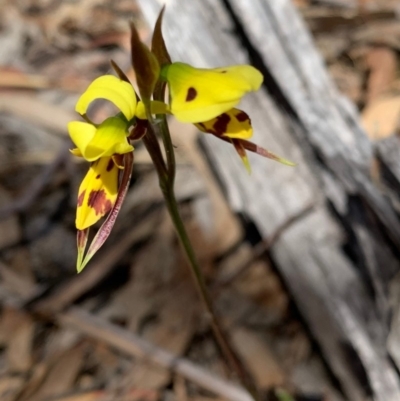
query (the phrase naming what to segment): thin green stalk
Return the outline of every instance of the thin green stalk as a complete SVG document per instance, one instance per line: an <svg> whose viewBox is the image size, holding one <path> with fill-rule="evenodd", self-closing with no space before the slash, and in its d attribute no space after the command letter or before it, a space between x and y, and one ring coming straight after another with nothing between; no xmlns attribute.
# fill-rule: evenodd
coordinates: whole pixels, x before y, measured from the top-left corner
<svg viewBox="0 0 400 401"><path fill-rule="evenodd" d="M156 167L159 177L160 186L162 190L168 210L183 248L186 254L197 289L203 303L208 313L212 329L223 354L227 360L229 365L233 369L244 386L254 398L256 401L260 398L253 382L238 356L231 345L227 334L223 329L217 316L214 310L212 299L208 291L206 283L196 256L184 224L181 218L174 191L175 165L175 160L174 151L168 126L165 118L159 120L159 127L163 138L163 142L166 149L167 161L168 166L166 175L162 173L166 170L160 166L165 165L164 161L160 162L149 144L151 141L147 136L155 138L154 125L150 123L149 132L145 137L145 144Z"/></svg>

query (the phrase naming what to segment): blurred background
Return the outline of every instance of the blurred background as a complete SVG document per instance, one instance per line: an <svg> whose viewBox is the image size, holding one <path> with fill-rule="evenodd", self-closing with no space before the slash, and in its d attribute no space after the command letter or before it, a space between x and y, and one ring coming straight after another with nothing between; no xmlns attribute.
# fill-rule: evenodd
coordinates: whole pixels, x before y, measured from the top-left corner
<svg viewBox="0 0 400 401"><path fill-rule="evenodd" d="M199 143L196 128L171 122L178 163L176 191L184 218L222 322L264 400L341 401L400 400L399 243L400 149L397 136L400 128L400 4L399 0L172 0L167 2L165 28L167 45L174 59L208 67L251 62L265 74L265 88L242 106L253 117L256 142L297 163L294 169L252 156L253 175L247 176L232 148L203 135ZM110 239L81 275L76 274L75 206L77 190L88 166L71 156L66 124L78 118L73 109L80 94L95 77L110 72L111 58L131 77L129 20L134 22L144 42L150 43L154 21L162 3L155 0L0 0L0 401L68 401L245 400L214 339L163 202L152 162L140 142L135 145L135 166L131 187ZM92 112L99 121L110 114L110 105L98 101ZM187 364L177 369L173 358L181 358ZM161 349L171 354L165 360L156 352Z"/></svg>

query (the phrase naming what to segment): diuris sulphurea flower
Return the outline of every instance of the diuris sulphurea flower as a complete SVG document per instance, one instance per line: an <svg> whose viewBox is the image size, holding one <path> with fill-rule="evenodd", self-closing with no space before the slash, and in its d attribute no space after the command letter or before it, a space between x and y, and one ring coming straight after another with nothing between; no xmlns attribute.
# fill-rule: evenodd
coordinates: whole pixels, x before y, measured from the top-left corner
<svg viewBox="0 0 400 401"><path fill-rule="evenodd" d="M170 99L169 103L170 111L179 121L194 123L199 130L206 133L210 133L222 140L232 143L249 173L251 169L246 152L248 150L288 165L294 164L246 140L252 137L253 131L250 118L245 112L235 107L246 93L258 90L263 82L263 76L257 69L248 65L240 65L223 67L211 69L196 68L184 63L176 62L164 66L161 71L161 77L167 81L170 94Z"/></svg>
<svg viewBox="0 0 400 401"><path fill-rule="evenodd" d="M78 193L76 219L76 227L78 231L78 252L77 269L79 273L104 242L114 224L127 190L133 165L133 148L128 139L129 134L128 130L134 118L137 104L135 91L130 83L111 75L106 75L95 79L81 96L76 105L75 110L88 120L86 113L90 104L97 99L105 99L114 104L121 111L115 116L109 117L99 124L89 122L73 121L68 124L68 130L71 138L76 147L71 152L91 163L89 169L80 186ZM86 254L84 256L89 228L107 214L108 217L99 230Z"/></svg>

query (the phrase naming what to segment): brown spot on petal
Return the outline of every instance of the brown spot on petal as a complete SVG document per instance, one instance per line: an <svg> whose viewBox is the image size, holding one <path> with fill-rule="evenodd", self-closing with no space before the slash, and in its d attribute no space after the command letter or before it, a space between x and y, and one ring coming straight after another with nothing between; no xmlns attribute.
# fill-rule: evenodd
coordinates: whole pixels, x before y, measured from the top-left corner
<svg viewBox="0 0 400 401"><path fill-rule="evenodd" d="M194 100L197 96L197 92L195 88L191 87L188 90L187 95L185 101L188 102Z"/></svg>
<svg viewBox="0 0 400 401"><path fill-rule="evenodd" d="M83 190L79 195L78 197L77 204L78 207L82 206L84 198L84 197L86 190Z"/></svg>
<svg viewBox="0 0 400 401"><path fill-rule="evenodd" d="M229 115L225 113L224 113L217 117L216 116L216 121L213 126L214 131L211 133L213 133L218 136L222 136L227 130L228 125L231 119Z"/></svg>
<svg viewBox="0 0 400 401"><path fill-rule="evenodd" d="M238 121L241 122L247 121L251 119L249 117L246 113L242 111L240 112L235 116Z"/></svg>
<svg viewBox="0 0 400 401"><path fill-rule="evenodd" d="M110 211L112 207L112 202L108 199L107 199L105 191L103 189L101 190L95 191L91 191L89 195L88 202L88 206L94 209L97 216L98 214L103 215Z"/></svg>
<svg viewBox="0 0 400 401"><path fill-rule="evenodd" d="M219 72L223 74L228 72L226 71L228 70L223 70Z"/></svg>
<svg viewBox="0 0 400 401"><path fill-rule="evenodd" d="M114 161L111 159L110 159L106 168L106 171L109 172L113 169L114 165Z"/></svg>
<svg viewBox="0 0 400 401"><path fill-rule="evenodd" d="M96 177L96 179L99 179L101 176L99 173Z"/></svg>

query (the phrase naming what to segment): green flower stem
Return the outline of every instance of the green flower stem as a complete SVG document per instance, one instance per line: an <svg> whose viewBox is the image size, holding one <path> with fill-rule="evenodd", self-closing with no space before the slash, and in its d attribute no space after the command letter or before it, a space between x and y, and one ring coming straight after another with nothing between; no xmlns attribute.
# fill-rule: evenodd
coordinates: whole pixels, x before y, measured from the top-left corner
<svg viewBox="0 0 400 401"><path fill-rule="evenodd" d="M193 248L180 214L174 191L175 165L174 151L168 126L165 118L161 120L160 129L166 149L168 168L168 175L163 174L162 163L165 167L165 162L157 160L157 156L153 151L149 143L154 142L151 137L155 138L154 125L150 123L148 132L144 139L145 144L156 167L159 177L160 186L170 215L183 248L186 254L197 289L201 299L208 313L213 332L221 350L231 368L235 371L242 384L256 400L260 399L257 390L251 378L240 359L234 350L230 342L227 334L222 327L218 318L214 310L212 299L208 291L206 283Z"/></svg>
<svg viewBox="0 0 400 401"><path fill-rule="evenodd" d="M155 121L149 110L147 114L148 120L152 127L155 132L155 134L161 136L166 154L168 175L169 177L168 184L173 187L175 179L176 171L175 153L172 142L171 137L166 119L166 115L157 115Z"/></svg>

